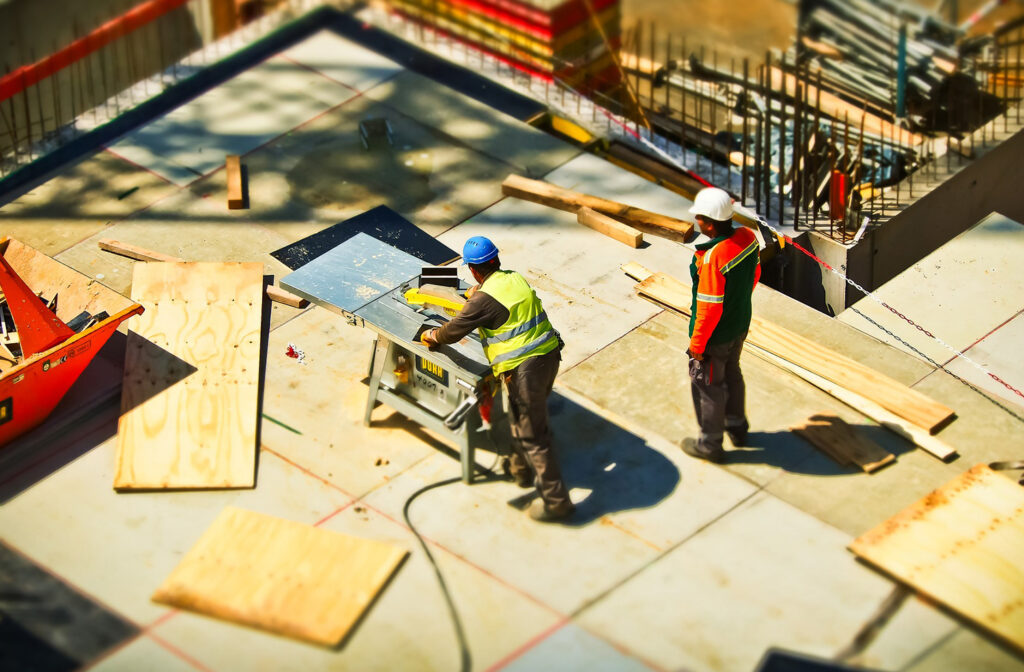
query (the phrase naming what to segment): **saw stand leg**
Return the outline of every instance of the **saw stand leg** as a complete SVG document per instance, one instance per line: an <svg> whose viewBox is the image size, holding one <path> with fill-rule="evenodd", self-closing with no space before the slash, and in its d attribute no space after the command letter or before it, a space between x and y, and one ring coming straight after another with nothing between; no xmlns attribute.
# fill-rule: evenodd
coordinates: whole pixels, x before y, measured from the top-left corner
<svg viewBox="0 0 1024 672"><path fill-rule="evenodd" d="M364 417L364 426L371 426L371 416L375 406L383 372L387 359L386 355L390 344L387 340L379 338L375 339L371 356L369 376L369 390L366 410Z"/></svg>

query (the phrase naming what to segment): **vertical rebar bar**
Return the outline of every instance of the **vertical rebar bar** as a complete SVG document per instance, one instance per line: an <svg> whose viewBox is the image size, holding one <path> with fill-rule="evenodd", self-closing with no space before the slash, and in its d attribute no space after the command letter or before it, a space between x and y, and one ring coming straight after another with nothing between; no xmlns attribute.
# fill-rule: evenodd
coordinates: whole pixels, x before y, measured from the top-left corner
<svg viewBox="0 0 1024 672"><path fill-rule="evenodd" d="M1021 87L1021 75L1022 71L1021 67L1022 61L1021 57L1022 45L1024 41L1024 29L1018 27L1016 42L1016 56L1015 79L1016 115L1016 122L1020 123L1020 112L1022 104Z"/></svg>
<svg viewBox="0 0 1024 672"><path fill-rule="evenodd" d="M638 19L636 29L634 34L635 40L635 46L633 50L634 56L634 78L635 84L634 88L637 98L636 104L638 109L632 111L631 115L634 121L634 129L639 136L639 114L642 107L642 103L640 99L641 84L640 65L640 59L643 52L642 42L643 32L643 24L642 20Z"/></svg>
<svg viewBox="0 0 1024 672"><path fill-rule="evenodd" d="M680 66L680 94L681 98L680 107L681 129L681 144L683 151L683 161L685 166L686 158L686 145L688 133L687 92L687 86L688 80L685 69L687 62L687 45L685 35L682 39Z"/></svg>
<svg viewBox="0 0 1024 672"><path fill-rule="evenodd" d="M795 91L794 100L792 168L792 180L790 190L790 195L793 206L793 223L794 231L799 231L800 189L800 176L804 152L801 144L802 136L801 130L802 122L802 102L803 94L799 75L800 71L799 63L797 63L794 77Z"/></svg>
<svg viewBox="0 0 1024 672"><path fill-rule="evenodd" d="M770 187L771 163L771 130L772 124L771 101L771 55L769 50L766 54L762 80L762 95L765 104L764 121L764 130L761 140L763 144L761 168L763 183L763 192L765 203L766 220L770 217L771 207L771 191Z"/></svg>
<svg viewBox="0 0 1024 672"><path fill-rule="evenodd" d="M733 123L734 111L726 107L725 112L727 116L727 143L725 149L725 172L727 189L731 189L732 183L732 161L731 159L734 142L734 128ZM730 58L730 80L735 82L735 58Z"/></svg>
<svg viewBox="0 0 1024 672"><path fill-rule="evenodd" d="M717 117L718 112L717 107L717 98L712 90L709 98L710 102L709 109L710 143L709 159L710 169L710 180L712 184L716 184L715 172L717 161L716 153ZM712 50L712 68L717 74L717 59L718 61L717 49Z"/></svg>
<svg viewBox="0 0 1024 672"><path fill-rule="evenodd" d="M60 80L59 78L60 70L55 70L53 66L53 61L49 59L48 78L50 82L52 102L54 111L54 121L55 137L59 143L61 135L59 131L63 124L63 114L60 91ZM52 44L51 55L57 52L56 42L52 40Z"/></svg>
<svg viewBox="0 0 1024 672"><path fill-rule="evenodd" d="M749 104L749 58L743 57L743 87L742 91L743 103L740 111L743 116L743 123L741 149L742 156L741 179L741 204L747 205L748 187L748 147L749 125L749 117L747 112Z"/></svg>
<svg viewBox="0 0 1024 672"><path fill-rule="evenodd" d="M786 163L784 154L786 142L787 110L787 92L788 80L786 69L786 56L784 51L781 56L779 65L781 78L780 99L780 117L778 125L779 138L778 175L777 184L778 200L779 222L780 226L784 225L785 210L784 203L784 184L786 173Z"/></svg>
<svg viewBox="0 0 1024 672"><path fill-rule="evenodd" d="M46 131L45 122L46 117L42 95L42 84L44 80L38 80L33 86L35 91L36 103L39 120L39 139L41 143L44 140ZM36 63L35 50L30 48L30 58L32 63ZM41 151L46 151L41 147Z"/></svg>

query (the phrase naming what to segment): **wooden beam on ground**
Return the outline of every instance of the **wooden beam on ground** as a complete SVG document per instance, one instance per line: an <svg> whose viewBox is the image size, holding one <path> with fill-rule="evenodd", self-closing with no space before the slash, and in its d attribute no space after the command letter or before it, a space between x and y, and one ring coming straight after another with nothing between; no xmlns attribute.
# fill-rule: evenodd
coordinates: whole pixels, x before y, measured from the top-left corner
<svg viewBox="0 0 1024 672"><path fill-rule="evenodd" d="M601 233L633 248L638 248L643 242L643 234L635 229L588 207L581 207L577 212L577 221L581 224Z"/></svg>
<svg viewBox="0 0 1024 672"><path fill-rule="evenodd" d="M240 162L240 157L237 155L227 155L225 164L226 168L227 204L229 209L242 209L244 206L244 195L242 170Z"/></svg>
<svg viewBox="0 0 1024 672"><path fill-rule="evenodd" d="M529 201L575 214L582 207L587 207L644 232L680 242L685 242L692 237L694 224L655 213L614 201L565 189L543 181L531 179L516 175L509 175L502 184L502 194Z"/></svg>
<svg viewBox="0 0 1024 672"><path fill-rule="evenodd" d="M180 258L153 251L112 239L102 239L97 242L100 249L141 261L178 262L185 261ZM266 296L271 300L300 309L309 306L308 300L304 299L273 285L267 285L266 290Z"/></svg>
<svg viewBox="0 0 1024 672"><path fill-rule="evenodd" d="M628 262L619 268L630 277L640 282L653 275L653 272L636 262Z"/></svg>
<svg viewBox="0 0 1024 672"><path fill-rule="evenodd" d="M855 540L849 547L853 553L924 595L948 608L1007 642L1019 652L1024 652L1024 566L1021 562L1024 552L1024 488L980 463Z"/></svg>
<svg viewBox="0 0 1024 672"><path fill-rule="evenodd" d="M122 412L118 427L114 488L120 490L250 488L255 484L262 321L263 263L152 262L133 266L132 298L146 308L128 334L122 394Z"/></svg>
<svg viewBox="0 0 1024 672"><path fill-rule="evenodd" d="M895 456L857 431L838 416L827 413L821 413L810 417L806 422L790 427L791 431L798 434L824 452L842 466L857 466L867 473L872 473L884 466L895 461Z"/></svg>
<svg viewBox="0 0 1024 672"><path fill-rule="evenodd" d="M336 647L349 634L407 556L409 551L382 541L361 538L227 506L152 596L154 602L201 613L328 647Z"/></svg>

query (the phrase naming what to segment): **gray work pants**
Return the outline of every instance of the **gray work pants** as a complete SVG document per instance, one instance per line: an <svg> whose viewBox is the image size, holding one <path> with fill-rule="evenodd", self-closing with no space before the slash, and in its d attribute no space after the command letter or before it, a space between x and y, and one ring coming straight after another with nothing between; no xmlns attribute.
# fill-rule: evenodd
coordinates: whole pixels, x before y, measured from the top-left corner
<svg viewBox="0 0 1024 672"><path fill-rule="evenodd" d="M510 471L514 474L532 471L536 488L549 509L564 507L570 502L568 491L563 481L557 457L553 449L547 401L559 368L561 352L557 349L543 355L529 358L506 375L506 387L509 399L513 451L510 457Z"/></svg>
<svg viewBox="0 0 1024 672"><path fill-rule="evenodd" d="M704 359L699 362L691 357L689 363L692 396L696 418L700 429L699 443L702 448L713 452L722 449L723 435L725 431L745 433L748 427L745 411L745 385L739 363L746 332L738 338L728 342L708 346L704 353Z"/></svg>

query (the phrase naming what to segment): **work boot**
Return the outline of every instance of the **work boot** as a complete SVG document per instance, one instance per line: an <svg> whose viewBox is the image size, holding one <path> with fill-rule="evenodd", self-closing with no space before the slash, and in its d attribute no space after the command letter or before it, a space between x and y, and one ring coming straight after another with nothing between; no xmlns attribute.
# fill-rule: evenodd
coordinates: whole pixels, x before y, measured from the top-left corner
<svg viewBox="0 0 1024 672"><path fill-rule="evenodd" d="M565 519L569 517L575 512L576 508L571 502L567 501L564 505L560 505L555 507L548 507L543 500L538 499L533 501L528 510L528 514L531 519L540 522L553 522Z"/></svg>
<svg viewBox="0 0 1024 672"><path fill-rule="evenodd" d="M697 439L690 438L686 438L681 441L680 446L685 453L695 458L702 459L718 464L722 463L725 458L725 452L722 448L710 449L702 446Z"/></svg>

